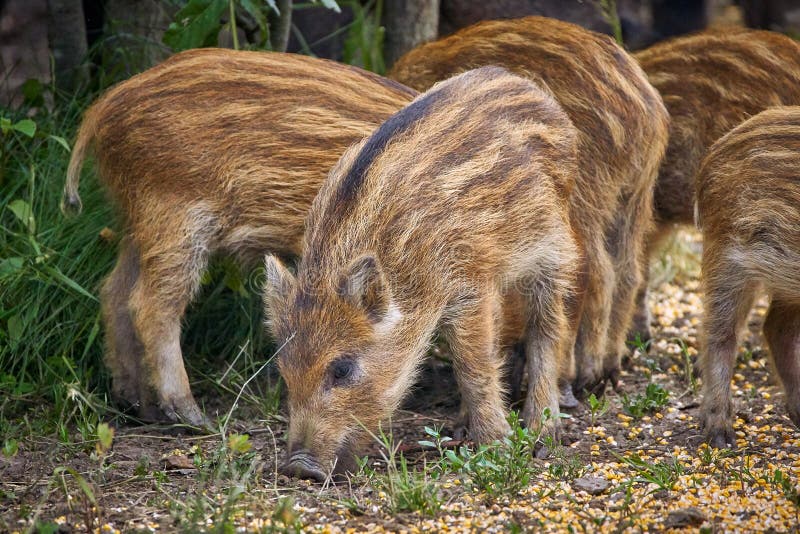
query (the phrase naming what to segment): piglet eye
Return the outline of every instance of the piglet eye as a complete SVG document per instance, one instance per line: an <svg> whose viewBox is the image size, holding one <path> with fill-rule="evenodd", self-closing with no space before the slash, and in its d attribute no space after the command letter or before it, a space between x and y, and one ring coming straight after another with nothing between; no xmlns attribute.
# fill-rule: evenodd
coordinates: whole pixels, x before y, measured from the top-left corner
<svg viewBox="0 0 800 534"><path fill-rule="evenodd" d="M341 386L346 385L354 379L357 372L357 364L352 358L340 358L332 363L330 369L330 374L333 380L333 386Z"/></svg>
<svg viewBox="0 0 800 534"><path fill-rule="evenodd" d="M335 379L339 380L343 380L350 377L352 373L353 369L353 363L350 361L339 361L334 364L333 369L333 375Z"/></svg>

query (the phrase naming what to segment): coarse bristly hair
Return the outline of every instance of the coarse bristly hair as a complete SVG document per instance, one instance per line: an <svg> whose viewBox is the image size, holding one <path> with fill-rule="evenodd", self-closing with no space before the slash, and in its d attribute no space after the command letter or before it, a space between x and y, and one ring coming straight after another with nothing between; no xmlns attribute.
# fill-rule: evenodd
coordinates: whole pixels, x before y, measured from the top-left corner
<svg viewBox="0 0 800 534"><path fill-rule="evenodd" d="M708 148L720 137L747 118L771 106L800 104L800 44L785 35L766 31L727 27L671 39L634 54L653 86L659 91L670 114L669 143L659 171L654 194L656 228L648 240L648 257L660 250L676 224L692 224L696 172ZM632 330L650 338L650 315L647 309L646 283L637 296L637 309Z"/></svg>
<svg viewBox="0 0 800 534"><path fill-rule="evenodd" d="M694 180L701 161L710 146L726 133L749 117L772 106L800 105L800 43L780 33L740 28L724 28L711 30L662 42L634 55L653 85L662 96L671 118L669 144L660 169L655 191L656 222L667 227L675 223L691 224L693 219Z"/></svg>
<svg viewBox="0 0 800 534"><path fill-rule="evenodd" d="M557 102L536 84L494 66L471 71L436 85L385 122L371 137L347 151L325 182L309 213L303 256L295 278L275 257L267 257L268 281L265 299L277 341L290 339L278 359L289 393L289 473L323 479L335 464L337 472L346 469L367 434L390 416L411 384L437 327L448 340L472 438L482 443L501 437L508 431L500 377L503 362L498 350L504 294L523 295L531 386L524 414L527 423L538 428L544 410L558 410L558 360L569 357L571 341L563 302L573 288L579 248L569 225L567 195L576 176L576 130Z"/></svg>
<svg viewBox="0 0 800 534"><path fill-rule="evenodd" d="M578 238L584 243L585 259L582 297L570 303L570 312L577 325L575 389L580 393L607 378L617 380L621 355L627 351L625 339L633 312L635 295L642 282L647 266L643 242L652 225L652 191L658 167L667 142L668 116L661 99L633 58L609 37L566 22L540 17L482 22L461 30L452 35L416 48L398 60L388 76L422 91L437 81L472 68L493 64L534 80L547 88L560 103L578 130L579 173L571 196L571 219Z"/></svg>
<svg viewBox="0 0 800 534"><path fill-rule="evenodd" d="M714 144L701 164L697 177L697 209L704 240L702 271L705 310L701 354L704 387L703 412L706 435L712 445L722 447L735 444L732 426L732 406L730 385L734 369L739 337L759 289L764 288L772 298L763 329L777 372L784 386L789 417L800 426L800 173L800 107L776 107L760 113L735 128Z"/></svg>
<svg viewBox="0 0 800 534"><path fill-rule="evenodd" d="M245 261L260 260L267 251L289 257L300 254L305 216L327 173L348 146L371 133L386 118L414 98L416 92L392 81L348 65L291 54L246 52L218 49L203 49L178 53L159 65L110 89L87 110L77 137L65 188L65 208L79 208L78 183L83 160L93 147L99 179L119 209L125 224L118 263L101 292L107 346L106 361L112 372L114 397L137 408L142 418L202 423L204 419L190 392L180 348L180 320L197 287L212 252L230 253Z"/></svg>

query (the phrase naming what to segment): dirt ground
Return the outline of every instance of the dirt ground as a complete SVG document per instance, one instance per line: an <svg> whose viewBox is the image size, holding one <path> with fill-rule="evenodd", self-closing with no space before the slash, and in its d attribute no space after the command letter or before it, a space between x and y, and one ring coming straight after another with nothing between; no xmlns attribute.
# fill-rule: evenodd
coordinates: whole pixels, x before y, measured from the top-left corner
<svg viewBox="0 0 800 534"><path fill-rule="evenodd" d="M393 510L391 488L374 482L386 472L377 443L369 453L374 474L355 476L347 483L321 485L291 480L277 473L285 425L282 420L260 421L246 412L235 414L227 433L247 434L253 448L223 462L213 458L223 442L221 436L171 435L167 429L136 426L117 427L112 446L100 462L95 442L64 445L57 439L43 438L21 443L17 455L0 458L0 530L23 531L37 521L42 532L86 531L88 523L98 532L164 532L197 530L283 532L439 531L478 532L522 531L553 532L799 532L797 484L800 473L800 433L786 417L780 389L772 384L767 354L762 347L760 325L765 309L763 301L753 313L735 374L737 451L712 451L702 444L698 421L698 396L690 368L696 354L700 306L697 279L690 279L681 285L663 284L650 296L656 337L648 355L636 352L626 364L621 391L607 393L608 410L594 420L586 403L571 411L564 421L564 445L547 459L533 461L534 476L527 488L516 494L493 495L470 488L469 473L450 473L435 483L438 506L431 515ZM439 458L416 443L428 438L423 427L442 427L445 435L453 422L458 401L449 365L435 360L392 423L392 434L413 467L422 473ZM623 395L643 394L652 381L670 393L665 405L638 419L625 413ZM226 400L204 399L207 405L218 402L224 414ZM776 469L791 481L782 485L775 477Z"/></svg>

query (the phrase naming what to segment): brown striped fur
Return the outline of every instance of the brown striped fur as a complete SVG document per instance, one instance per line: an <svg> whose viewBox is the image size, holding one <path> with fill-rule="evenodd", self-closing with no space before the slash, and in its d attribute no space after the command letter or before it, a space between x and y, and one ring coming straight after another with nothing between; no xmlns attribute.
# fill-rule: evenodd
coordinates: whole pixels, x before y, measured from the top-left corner
<svg viewBox="0 0 800 534"><path fill-rule="evenodd" d="M763 329L777 372L784 386L789 415L800 426L800 173L800 107L778 107L762 112L738 126L714 144L703 161L697 176L697 208L704 239L702 274L704 289L704 306L702 366L704 395L703 408L705 430L712 445L720 447L735 443L732 427L732 408L730 384L734 369L740 331L744 325L758 291L763 288L772 298Z"/></svg>
<svg viewBox="0 0 800 534"><path fill-rule="evenodd" d="M65 204L78 206L77 186L84 157L92 144L101 181L122 213L126 226L117 265L100 293L107 336L107 363L113 375L113 393L120 401L137 406L142 417L200 423L204 420L191 394L179 344L181 318L198 285L210 254L219 251L249 261L270 253L295 257L300 251L305 215L327 172L350 144L370 134L382 121L412 99L416 92L391 81L353 67L297 55L206 49L179 53L161 64L112 88L87 111L76 142L65 190Z"/></svg>
<svg viewBox="0 0 800 534"><path fill-rule="evenodd" d="M669 142L656 185L654 203L656 211L657 232L649 239L651 250L657 250L674 224L692 224L696 172L707 150L716 140L749 117L771 106L800 104L800 43L782 34L739 28L724 28L669 40L634 54L653 85L660 93L671 116ZM638 297L638 307L633 329L649 337L650 318L646 305L646 295L643 290Z"/></svg>
<svg viewBox="0 0 800 534"><path fill-rule="evenodd" d="M625 339L644 268L643 240L651 225L653 186L658 166L666 144L668 117L660 98L633 59L609 37L589 31L572 24L540 17L527 17L523 19L481 22L447 37L412 50L395 64L389 76L419 90L424 90L435 82L468 69L494 63L547 86L561 104L578 130L579 171L571 203L572 223L579 237L585 244L587 259L584 303L575 353L577 372L575 384L578 393L607 376L615 380L619 372L620 357L626 350Z"/></svg>
<svg viewBox="0 0 800 534"><path fill-rule="evenodd" d="M480 443L500 438L508 431L500 377L503 363L498 351L503 295L509 292L524 296L530 389L523 416L528 425L538 426L544 409L558 411L557 360L568 357L571 339L563 301L573 286L578 249L569 225L566 198L576 174L575 129L557 102L535 84L496 67L486 67L440 83L388 120L366 141L348 150L325 182L309 214L303 256L295 278L275 257L268 257L265 301L277 341L287 341L278 362L289 393L289 473L321 479L333 468L344 471L366 436L391 415L412 383L437 327L449 342L471 436Z"/></svg>

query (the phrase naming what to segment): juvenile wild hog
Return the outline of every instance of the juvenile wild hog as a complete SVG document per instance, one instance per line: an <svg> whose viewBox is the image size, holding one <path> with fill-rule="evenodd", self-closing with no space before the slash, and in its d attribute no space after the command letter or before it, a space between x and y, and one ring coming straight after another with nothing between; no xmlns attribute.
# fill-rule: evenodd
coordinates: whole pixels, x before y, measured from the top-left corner
<svg viewBox="0 0 800 534"><path fill-rule="evenodd" d="M579 315L579 330L575 351L577 374L575 382L576 394L608 377L615 383L619 373L620 357L626 350L625 339L633 312L635 296L642 280L644 235L650 230L652 213L652 190L661 156L666 145L668 116L660 98L634 60L610 38L561 21L539 17L478 23L440 40L420 46L399 59L388 76L422 91L437 81L462 71L489 64L495 64L532 79L547 87L561 104L578 130L579 171L571 201L571 219L578 238L585 243L586 259L583 304L578 298L571 311Z"/></svg>
<svg viewBox="0 0 800 534"><path fill-rule="evenodd" d="M566 197L576 174L574 127L556 101L535 84L494 66L472 71L439 84L386 121L370 138L348 150L326 180L309 213L302 258L295 278L273 255L266 258L265 303L277 343L286 342L277 362L287 386L289 401L289 473L322 480L334 466L336 473L351 468L353 456L369 433L390 416L409 387L437 327L448 340L472 438L483 443L503 436L508 430L500 382L502 359L497 351L503 293L510 291L526 296L528 367L532 384L523 415L528 425L538 427L544 409L558 410L557 363L569 349L563 299L573 285L578 248L569 225ZM553 431L555 420L544 423Z"/></svg>
<svg viewBox="0 0 800 534"><path fill-rule="evenodd" d="M697 175L697 197L698 221L703 230L704 246L702 265L705 311L702 362L704 388L703 413L706 434L711 444L720 447L735 443L731 425L732 413L730 382L733 374L740 331L745 323L759 288L767 289L771 300L763 331L779 376L785 389L789 415L800 426L800 174L800 107L779 107L762 112L736 127L712 146Z"/></svg>
<svg viewBox="0 0 800 534"><path fill-rule="evenodd" d="M108 91L87 112L78 135L67 178L65 204L80 206L77 189L81 165L87 151L93 143L100 179L121 211L125 227L117 264L100 293L107 340L106 362L112 373L114 397L137 408L142 418L203 424L203 417L191 393L180 350L180 324L185 308L196 291L210 254L217 252L231 254L245 261L260 259L267 252L285 256L299 255L306 213L328 171L348 146L371 133L382 121L411 100L416 93L400 84L350 66L296 55L207 49L183 52Z"/></svg>
<svg viewBox="0 0 800 534"><path fill-rule="evenodd" d="M669 142L655 187L656 233L648 239L651 250L656 250L675 223L692 224L696 172L707 150L716 140L749 117L771 106L800 104L800 43L784 35L765 31L726 28L670 40L634 54L653 85L660 93L671 116ZM645 339L650 337L650 322L644 285L637 299L637 310L632 331L641 333Z"/></svg>

